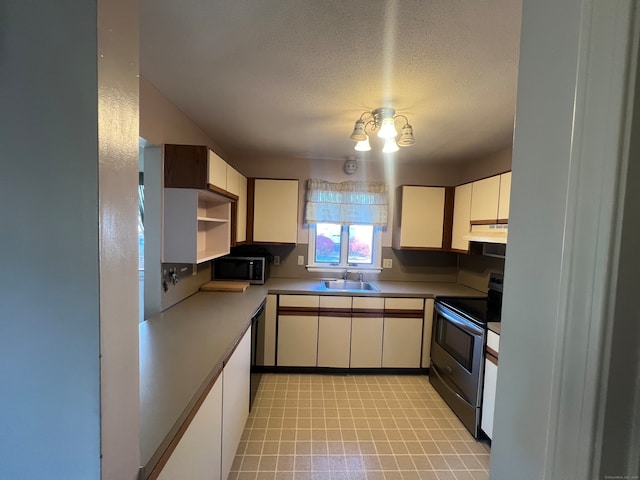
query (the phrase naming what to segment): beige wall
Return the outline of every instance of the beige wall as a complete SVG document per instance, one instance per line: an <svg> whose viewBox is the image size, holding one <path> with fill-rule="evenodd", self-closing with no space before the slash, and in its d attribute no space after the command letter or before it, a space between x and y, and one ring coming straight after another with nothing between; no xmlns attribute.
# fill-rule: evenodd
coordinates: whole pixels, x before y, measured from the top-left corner
<svg viewBox="0 0 640 480"><path fill-rule="evenodd" d="M304 200L306 188L305 181L310 178L320 178L336 182L352 180L385 181L389 186L390 203L389 214L389 225L383 235L383 246L391 247L395 197L395 188L400 185L437 185L452 186L506 171L510 169L511 149L509 148L492 155L459 164L439 164L435 165L409 164L401 164L394 160L358 160L358 172L350 176L343 172L344 161L300 158L291 159L257 158L228 159L227 161L248 177L269 178L291 178L300 180L299 203L299 224L298 243L308 243L308 229L304 223Z"/></svg>
<svg viewBox="0 0 640 480"><path fill-rule="evenodd" d="M504 273L504 259L490 257L477 255L459 255L457 282L481 291L487 291L488 287L489 275L494 272L500 273Z"/></svg>
<svg viewBox="0 0 640 480"><path fill-rule="evenodd" d="M167 143L198 145L208 145L221 155L213 139L206 134L203 130L180 110L154 85L140 75L139 82L140 104L140 136L153 145L159 146Z"/></svg>

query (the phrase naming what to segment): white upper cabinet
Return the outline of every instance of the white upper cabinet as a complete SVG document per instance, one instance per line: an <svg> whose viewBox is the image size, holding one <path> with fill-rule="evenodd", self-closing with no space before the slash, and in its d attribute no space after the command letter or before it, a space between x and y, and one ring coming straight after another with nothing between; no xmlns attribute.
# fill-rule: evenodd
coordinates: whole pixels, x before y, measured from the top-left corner
<svg viewBox="0 0 640 480"><path fill-rule="evenodd" d="M491 222L496 223L498 218L498 210L500 186L500 175L487 178L472 183L472 196L470 222Z"/></svg>
<svg viewBox="0 0 640 480"><path fill-rule="evenodd" d="M470 230L471 207L472 193L472 184L470 183L455 187L452 235L452 250L468 251L469 247L469 241L464 239L464 236L469 234Z"/></svg>
<svg viewBox="0 0 640 480"><path fill-rule="evenodd" d="M471 210L470 222L478 224L499 223L507 223L509 216L510 193L511 187L511 172L507 172L500 175L497 175L481 180L472 183Z"/></svg>
<svg viewBox="0 0 640 480"><path fill-rule="evenodd" d="M257 179L253 179L253 204L252 242L257 243L289 243L293 244L297 243L298 223L298 205L299 201L298 192L299 180Z"/></svg>
<svg viewBox="0 0 640 480"><path fill-rule="evenodd" d="M227 163L219 156L211 150L208 150L207 175L208 183L225 191L229 191L227 184Z"/></svg>
<svg viewBox="0 0 640 480"><path fill-rule="evenodd" d="M445 204L445 187L413 186L401 186L398 190L396 201L397 205L394 221L393 248L398 249L443 249Z"/></svg>
<svg viewBox="0 0 640 480"><path fill-rule="evenodd" d="M498 221L508 220L509 216L510 199L511 181L512 172L507 172L500 175L499 205L498 206Z"/></svg>
<svg viewBox="0 0 640 480"><path fill-rule="evenodd" d="M246 178L230 166L221 158L207 147L200 145L183 145L165 144L164 149L164 193L163 262L174 263L200 263L229 253L233 235L234 244L246 241Z"/></svg>
<svg viewBox="0 0 640 480"><path fill-rule="evenodd" d="M238 197L235 207L235 238L232 239L232 243L237 244L246 242L247 238L247 178L228 164L227 169L227 190Z"/></svg>

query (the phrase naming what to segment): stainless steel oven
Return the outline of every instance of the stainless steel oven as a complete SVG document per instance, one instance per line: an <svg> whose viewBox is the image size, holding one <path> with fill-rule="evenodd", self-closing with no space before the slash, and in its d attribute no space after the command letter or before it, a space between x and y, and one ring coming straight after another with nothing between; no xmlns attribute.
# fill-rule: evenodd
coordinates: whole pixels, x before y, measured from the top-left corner
<svg viewBox="0 0 640 480"><path fill-rule="evenodd" d="M500 316L502 293L502 275L491 274L488 296L483 298L459 297L439 297L435 300L429 377L431 383L474 437L478 437L481 414L481 405L484 371L484 354L486 346L487 321L500 321Z"/></svg>

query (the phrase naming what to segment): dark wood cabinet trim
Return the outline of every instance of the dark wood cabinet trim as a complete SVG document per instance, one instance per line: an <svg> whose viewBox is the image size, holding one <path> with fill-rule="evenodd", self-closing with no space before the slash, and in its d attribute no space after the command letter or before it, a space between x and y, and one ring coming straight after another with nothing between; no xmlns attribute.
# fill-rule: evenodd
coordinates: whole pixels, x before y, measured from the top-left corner
<svg viewBox="0 0 640 480"><path fill-rule="evenodd" d="M227 198L231 201L233 202L237 202L239 198L238 196L223 189L212 184L208 183L207 184L207 190L214 193L218 194Z"/></svg>
<svg viewBox="0 0 640 480"><path fill-rule="evenodd" d="M164 181L165 187L174 188L183 188L206 189L207 183L207 173L208 151L206 146L182 145L166 144L164 147Z"/></svg>
<svg viewBox="0 0 640 480"><path fill-rule="evenodd" d="M453 216L454 206L454 195L455 191L454 187L445 187L445 203L444 208L443 231L442 250L450 250L452 243Z"/></svg>
<svg viewBox="0 0 640 480"><path fill-rule="evenodd" d="M371 309L352 309L352 317L357 318L380 318L384 316L384 310L382 309L377 310Z"/></svg>
<svg viewBox="0 0 640 480"><path fill-rule="evenodd" d="M255 178L247 178L247 216L246 239L246 243L253 244L253 236L254 214L255 185Z"/></svg>
<svg viewBox="0 0 640 480"><path fill-rule="evenodd" d="M487 220L471 220L470 223L471 226L476 225L488 225L503 224L507 224L509 223L508 219L491 219Z"/></svg>
<svg viewBox="0 0 640 480"><path fill-rule="evenodd" d="M351 308L319 308L319 316L343 317L348 318L352 317Z"/></svg>
<svg viewBox="0 0 640 480"><path fill-rule="evenodd" d="M486 346L486 358L490 361L496 365L498 365L498 352L497 352L490 347Z"/></svg>
<svg viewBox="0 0 640 480"><path fill-rule="evenodd" d="M304 316L317 317L319 312L319 308L301 307L284 307L280 306L282 307L278 307L278 315L300 315Z"/></svg>
<svg viewBox="0 0 640 480"><path fill-rule="evenodd" d="M498 219L490 219L486 220L471 220L470 223L471 226L476 225L492 225L497 224Z"/></svg>
<svg viewBox="0 0 640 480"><path fill-rule="evenodd" d="M422 319L424 316L424 310L416 310L394 309L384 309L384 317L403 318L418 318Z"/></svg>

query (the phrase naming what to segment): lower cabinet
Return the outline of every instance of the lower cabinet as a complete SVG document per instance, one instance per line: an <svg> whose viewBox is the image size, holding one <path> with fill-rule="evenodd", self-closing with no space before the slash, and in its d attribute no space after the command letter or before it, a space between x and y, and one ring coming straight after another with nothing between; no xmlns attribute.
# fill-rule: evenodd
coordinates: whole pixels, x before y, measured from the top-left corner
<svg viewBox="0 0 640 480"><path fill-rule="evenodd" d="M350 368L382 368L383 330L384 298L376 297L354 297L352 302L351 335L351 345Z"/></svg>
<svg viewBox="0 0 640 480"><path fill-rule="evenodd" d="M277 311L277 366L284 367L378 368L417 368L429 366L429 353L433 300L426 300L429 311L425 311L425 300L421 298L396 298L300 295L279 295Z"/></svg>
<svg viewBox="0 0 640 480"><path fill-rule="evenodd" d="M317 347L318 325L318 315L313 316L303 315L278 315L278 339L277 362L278 366L317 366Z"/></svg>
<svg viewBox="0 0 640 480"><path fill-rule="evenodd" d="M420 368L422 356L424 300L415 298L385 298L385 304L382 368Z"/></svg>
<svg viewBox="0 0 640 480"><path fill-rule="evenodd" d="M493 429L495 405L496 390L498 367L499 335L492 331L487 331L487 349L485 357L485 367L483 393L482 411L481 420L481 429L491 440L493 436Z"/></svg>
<svg viewBox="0 0 640 480"><path fill-rule="evenodd" d="M319 303L320 311L318 323L317 367L349 368L350 360L351 332L352 327L351 310L352 298L347 296L321 296Z"/></svg>
<svg viewBox="0 0 640 480"><path fill-rule="evenodd" d="M221 464L222 480L227 479L249 414L250 388L251 338L251 330L249 329L240 342L223 369L223 382L222 437L222 460Z"/></svg>
<svg viewBox="0 0 640 480"><path fill-rule="evenodd" d="M319 296L293 295L280 295L279 300L277 335L277 366L317 366L318 320Z"/></svg>
<svg viewBox="0 0 640 480"><path fill-rule="evenodd" d="M249 413L251 345L251 330L249 329L236 348L182 436L157 478L161 480L227 480Z"/></svg>
<svg viewBox="0 0 640 480"><path fill-rule="evenodd" d="M223 381L222 374L216 381L167 462L157 478L161 480L178 480L182 479L205 480L221 480L222 425Z"/></svg>

